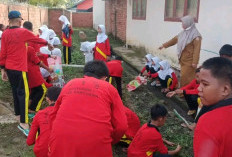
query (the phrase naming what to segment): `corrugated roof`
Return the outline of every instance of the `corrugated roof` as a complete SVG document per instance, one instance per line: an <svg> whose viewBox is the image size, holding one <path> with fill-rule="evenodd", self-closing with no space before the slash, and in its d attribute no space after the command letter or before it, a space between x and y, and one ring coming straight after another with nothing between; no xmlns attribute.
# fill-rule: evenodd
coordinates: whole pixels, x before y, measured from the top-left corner
<svg viewBox="0 0 232 157"><path fill-rule="evenodd" d="M93 0L86 0L84 1L78 5L77 4L77 9L80 10L87 10L93 7Z"/></svg>

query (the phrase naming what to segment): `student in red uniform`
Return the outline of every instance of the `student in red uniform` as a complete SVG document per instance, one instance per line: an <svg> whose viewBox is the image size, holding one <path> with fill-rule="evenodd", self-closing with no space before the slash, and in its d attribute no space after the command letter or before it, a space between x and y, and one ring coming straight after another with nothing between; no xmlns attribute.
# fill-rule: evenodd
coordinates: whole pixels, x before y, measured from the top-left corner
<svg viewBox="0 0 232 157"><path fill-rule="evenodd" d="M59 20L62 24L62 37L63 53L64 63L66 64L70 64L71 62L71 55L72 39L73 30L72 28L69 21L68 20L66 16L62 15L59 18Z"/></svg>
<svg viewBox="0 0 232 157"><path fill-rule="evenodd" d="M121 139L119 143L122 147L127 148L128 148L129 145L133 139L140 127L140 122L139 118L136 114L136 113L129 109L130 108L124 107L125 112L126 114L128 127L125 133Z"/></svg>
<svg viewBox="0 0 232 157"><path fill-rule="evenodd" d="M158 78L162 88L161 92L162 92L166 93L175 89L178 83L177 77L176 76L174 72L170 67L170 63L169 65L168 61L164 60L160 62L159 61L160 66L160 70L156 73L152 74L148 74L146 75L152 78Z"/></svg>
<svg viewBox="0 0 232 157"><path fill-rule="evenodd" d="M49 105L49 106L44 109L39 111L36 115L33 120L29 134L26 141L28 146L35 144L34 149L34 153L36 157L47 157L48 155L48 142L50 135L50 126L48 122L49 122L49 115L52 111L54 107L54 105L61 91L61 88L57 87L52 87L48 89L46 97L46 100ZM37 133L39 133L38 138L37 137Z"/></svg>
<svg viewBox="0 0 232 157"><path fill-rule="evenodd" d="M152 58L153 58L152 54L147 54L145 57L145 61L146 61L145 65L142 70L141 69L140 75L143 75L144 72L147 71L147 73L151 71L150 70L152 66Z"/></svg>
<svg viewBox="0 0 232 157"><path fill-rule="evenodd" d="M112 85L105 81L108 76L108 69L103 61L91 61L86 64L84 68L84 78L79 78L69 81L64 87L56 103L53 111L51 114L51 119L52 129L49 144L49 157L84 157L88 156L101 157L112 157L112 144L118 143L121 138L124 134L127 128L127 122L123 104L117 91Z"/></svg>
<svg viewBox="0 0 232 157"><path fill-rule="evenodd" d="M20 28L22 21L20 12L16 11L11 11L8 16L9 20L10 27L4 31L1 42L2 44L0 56L0 62L2 77L3 80L7 80L7 75L11 85L14 101L14 105L15 115L20 119L20 123L17 127L25 134L27 134L29 130L28 121L28 109L29 91L27 77L28 66L27 63L27 53L26 42L33 42L45 45L49 44L44 40L39 38L29 31L23 28Z"/></svg>
<svg viewBox="0 0 232 157"><path fill-rule="evenodd" d="M106 34L105 26L103 25L99 25L98 28L98 33L96 41L96 45L94 49L94 59L96 60L100 60L105 61L105 62L109 60L111 55L110 48L110 43L107 35Z"/></svg>
<svg viewBox="0 0 232 157"><path fill-rule="evenodd" d="M150 121L142 126L136 134L130 145L128 149L128 157L170 157L170 155L173 155L177 153L181 150L181 146L179 144L176 149L172 151L168 151L167 147L163 144L165 143L172 146L175 144L171 142L166 140L163 140L158 128L164 125L164 124L166 120L167 111L165 107L161 105L157 104L151 108L151 121Z"/></svg>
<svg viewBox="0 0 232 157"><path fill-rule="evenodd" d="M202 115L198 121L194 133L194 139L193 143L194 149L194 157L227 157L231 156L232 152L231 146L232 136L231 132L232 128L232 118L231 120L232 111L232 62L225 58L215 57L210 59L209 59L204 62L200 71L200 86L198 87L199 93L200 98L203 105L209 107L208 112Z"/></svg>
<svg viewBox="0 0 232 157"><path fill-rule="evenodd" d="M52 69L51 69L44 64L38 57L34 48L34 47L38 48L37 45L30 42L28 44L29 46L27 47L28 67L28 82L30 90L31 90L29 98L29 118L33 118L36 112L40 109L41 105L46 93L47 89L45 83L45 81L42 76L40 72L40 67L42 67L52 73ZM33 30L33 25L31 22L27 21L23 23L23 26L24 28L32 32Z"/></svg>
<svg viewBox="0 0 232 157"><path fill-rule="evenodd" d="M200 68L197 68L196 71L196 78L189 83L189 84L179 89L177 89L174 91L169 92L166 96L170 98L171 97L175 95L176 94L183 94L188 105L189 109L189 110L187 114L189 115L193 115L197 111L198 107L198 89L197 89L199 86L199 82Z"/></svg>
<svg viewBox="0 0 232 157"><path fill-rule="evenodd" d="M122 84L121 86L122 78L123 69L122 64L121 57L117 57L115 58L117 59L106 62L107 68L108 66L109 74L109 82L112 83L112 78L114 78L116 83L118 92L121 98L122 98Z"/></svg>

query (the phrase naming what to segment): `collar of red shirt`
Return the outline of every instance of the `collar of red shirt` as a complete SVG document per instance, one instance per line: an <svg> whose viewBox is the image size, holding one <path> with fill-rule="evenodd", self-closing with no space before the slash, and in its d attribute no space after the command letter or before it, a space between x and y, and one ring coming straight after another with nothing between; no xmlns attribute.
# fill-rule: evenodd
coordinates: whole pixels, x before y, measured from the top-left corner
<svg viewBox="0 0 232 157"><path fill-rule="evenodd" d="M215 110L215 109L227 106L232 105L232 98L231 98L224 100L220 101L216 104L213 105L209 107L209 111Z"/></svg>
<svg viewBox="0 0 232 157"><path fill-rule="evenodd" d="M148 127L153 127L154 128L159 132L160 132L157 126L156 126L150 123L152 122L150 120L147 124Z"/></svg>

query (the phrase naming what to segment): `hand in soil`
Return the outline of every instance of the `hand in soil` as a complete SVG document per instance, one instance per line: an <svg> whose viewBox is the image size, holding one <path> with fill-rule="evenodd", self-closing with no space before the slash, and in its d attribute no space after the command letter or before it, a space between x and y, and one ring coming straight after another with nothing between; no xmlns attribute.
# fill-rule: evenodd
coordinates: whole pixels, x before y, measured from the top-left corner
<svg viewBox="0 0 232 157"><path fill-rule="evenodd" d="M166 141L166 144L170 146L174 146L175 144L175 143L168 141Z"/></svg>
<svg viewBox="0 0 232 157"><path fill-rule="evenodd" d="M170 98L174 96L176 93L175 91L170 91L172 92L168 92L166 95L166 97Z"/></svg>
<svg viewBox="0 0 232 157"><path fill-rule="evenodd" d="M177 152L178 152L183 148L178 144L176 149L174 150Z"/></svg>

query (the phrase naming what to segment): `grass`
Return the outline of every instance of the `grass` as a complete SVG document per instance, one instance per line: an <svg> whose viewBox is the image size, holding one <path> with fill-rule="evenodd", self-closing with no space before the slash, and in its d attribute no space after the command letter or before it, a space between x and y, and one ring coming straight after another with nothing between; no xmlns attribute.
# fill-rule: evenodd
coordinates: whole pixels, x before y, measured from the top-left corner
<svg viewBox="0 0 232 157"><path fill-rule="evenodd" d="M137 90L133 92L129 92L126 90L126 86L138 73L125 63L122 64L124 69L122 82L123 88L123 103L137 113L139 117L142 124L146 123L150 118L150 107L156 103L160 103L165 104L169 111L168 118L165 125L160 129L163 136L166 139L181 145L183 148L177 157L193 157L192 148L192 132L180 126L181 122L174 114L172 110L173 108L172 103L164 103L166 102L165 98L161 98L159 97L145 86L140 86ZM17 157L15 156L29 157L33 156L33 147L28 147L25 143L26 138L21 134L16 127L16 124L9 124L5 125L0 125L0 141L5 141L0 143L0 156L8 156ZM92 41L96 40L97 31L91 29L75 28L73 38L72 64L84 64L84 55L80 51L80 42L81 40L78 35L79 31L84 31L87 36L87 41ZM74 78L83 77L83 68L63 67L65 81L67 82ZM12 103L12 96L10 86L8 82L2 82L0 79L0 88L1 92L0 96L0 100ZM126 157L127 155L121 151L121 148L117 146L113 146L114 157ZM110 43L112 47L122 46L123 43L115 39L109 34ZM175 149L175 147L168 147L171 149Z"/></svg>

